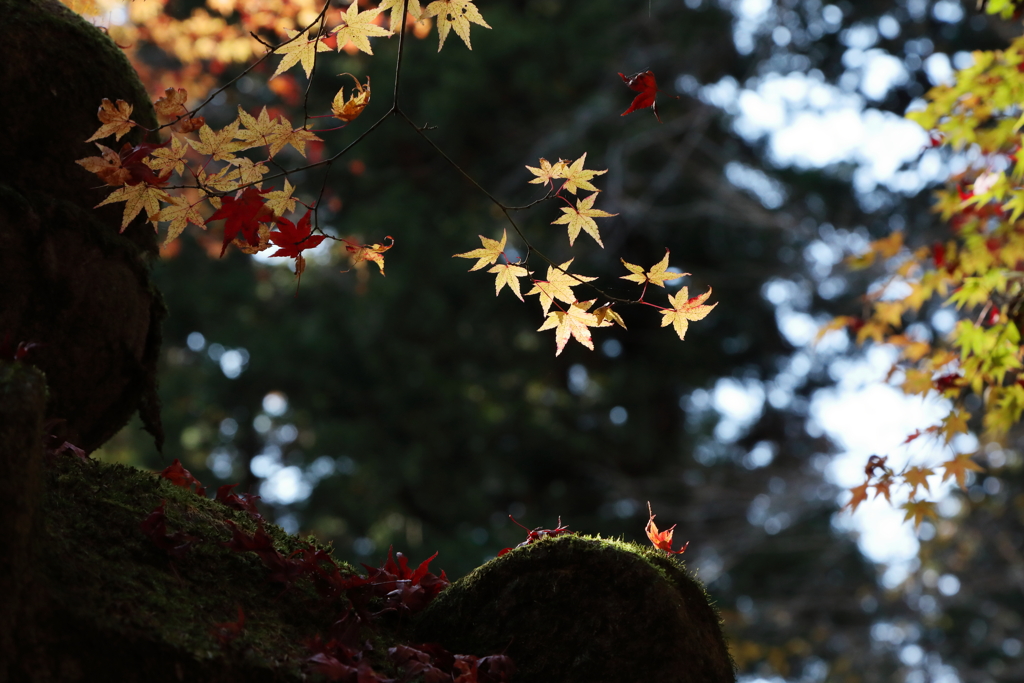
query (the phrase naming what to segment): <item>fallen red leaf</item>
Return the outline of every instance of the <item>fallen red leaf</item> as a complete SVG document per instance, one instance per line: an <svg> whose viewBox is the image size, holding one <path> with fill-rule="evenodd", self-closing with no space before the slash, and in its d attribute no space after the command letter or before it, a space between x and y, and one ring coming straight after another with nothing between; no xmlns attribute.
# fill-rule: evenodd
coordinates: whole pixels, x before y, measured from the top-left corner
<svg viewBox="0 0 1024 683"><path fill-rule="evenodd" d="M688 546L688 542L684 544L680 550L676 551L672 550L672 538L676 524L664 531L659 531L657 527L654 523L654 516L649 501L648 504L650 517L645 529L648 537L654 546L671 554L681 554L685 552Z"/></svg>
<svg viewBox="0 0 1024 683"><path fill-rule="evenodd" d="M160 476L168 480L173 484L180 487L188 489L193 489L197 495L205 496L206 492L200 481L193 476L188 470L183 467L178 459L175 459L171 465L161 471Z"/></svg>

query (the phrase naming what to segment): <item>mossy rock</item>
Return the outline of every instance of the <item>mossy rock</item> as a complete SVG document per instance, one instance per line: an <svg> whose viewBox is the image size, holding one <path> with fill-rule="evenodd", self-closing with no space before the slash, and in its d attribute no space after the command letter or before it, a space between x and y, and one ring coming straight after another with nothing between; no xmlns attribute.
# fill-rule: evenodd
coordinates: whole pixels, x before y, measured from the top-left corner
<svg viewBox="0 0 1024 683"><path fill-rule="evenodd" d="M18 660L0 666L0 681L141 681L160 683L228 681L260 682L305 680L304 666L309 654L307 642L318 634L326 634L339 615L338 604L327 604L306 581L285 589L269 580L267 567L253 553L232 551L221 544L231 538L226 519L251 533L256 526L247 514L235 511L145 471L60 455L49 464L39 511L41 529L35 543L32 588L35 604L31 616L16 629ZM140 523L162 502L166 509L168 532L183 532L201 540L177 558L157 547L140 529ZM280 553L287 554L309 543L270 524L265 526ZM239 606L246 616L240 637L220 643L213 625L237 621Z"/></svg>
<svg viewBox="0 0 1024 683"><path fill-rule="evenodd" d="M0 120L4 143L0 145L0 168L7 169L0 187L0 277L0 341L37 343L27 359L45 372L49 388L48 417L66 420L62 436L91 452L123 427L136 410L161 442L156 390L156 365L160 344L160 324L165 313L161 297L150 282L148 261L156 254L155 231L140 219L120 232L123 203L93 209L111 190L73 161L98 154L94 144L84 142L100 126L96 114L101 98L124 99L135 105L133 116L142 126L155 127L155 116L142 84L123 53L108 36L55 0L0 0L0 58L0 91L5 95ZM121 140L136 144L143 139L138 128ZM111 138L104 143L119 147Z"/></svg>
<svg viewBox="0 0 1024 683"><path fill-rule="evenodd" d="M505 651L518 667L515 683L621 683L625 681L669 683L727 683L735 680L733 666L720 627L719 617L701 584L676 560L655 549L622 542L572 536L542 539L491 561L450 586L427 608L416 625L415 638L438 642L451 651L482 655Z"/></svg>

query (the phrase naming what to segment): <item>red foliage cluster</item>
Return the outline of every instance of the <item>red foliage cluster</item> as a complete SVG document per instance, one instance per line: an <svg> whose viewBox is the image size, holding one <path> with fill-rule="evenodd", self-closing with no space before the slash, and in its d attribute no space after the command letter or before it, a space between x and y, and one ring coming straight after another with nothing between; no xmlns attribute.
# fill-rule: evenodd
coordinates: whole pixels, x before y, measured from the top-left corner
<svg viewBox="0 0 1024 683"><path fill-rule="evenodd" d="M180 487L193 490L198 495L205 496L206 491L199 480L194 477L188 470L183 467L178 459L175 459L172 464L160 472L160 476L168 480L173 484Z"/></svg>
<svg viewBox="0 0 1024 683"><path fill-rule="evenodd" d="M165 500L140 523L140 529L153 543L173 557L178 558L184 555L187 550L201 539L179 531L172 534L167 533L166 516L164 508Z"/></svg>
<svg viewBox="0 0 1024 683"><path fill-rule="evenodd" d="M374 568L364 564L368 572L367 580L373 587L374 594L385 599L385 607L382 611L395 610L401 613L414 613L422 610L442 590L450 584L443 570L440 576L436 576L428 571L428 565L437 556L437 552L422 562L414 571L408 567L408 560L401 552L395 553L397 564L392 558L393 547L389 547L388 559L380 568Z"/></svg>
<svg viewBox="0 0 1024 683"><path fill-rule="evenodd" d="M312 655L308 660L311 669L330 680L348 683L396 683L373 670L366 654L372 650L370 642L362 638L364 629L376 627L384 614L411 615L424 609L449 583L444 571L438 576L429 571L429 565L437 556L437 552L412 569L405 555L390 548L386 561L379 567L364 566L368 574L343 573L328 551L309 545L284 556L276 547L255 505L258 495L232 493L237 484L218 487L215 500L230 508L248 513L257 523L256 531L250 534L229 519L224 521L232 537L220 544L234 551L255 553L269 570L268 578L288 590L299 580L308 579L320 597L329 602L339 601L340 615L324 642L319 636L308 644ZM503 654L480 658L469 655L453 655L436 644L400 646L389 649L389 654L398 666L404 669L403 682L418 676L427 683L507 683L514 670L511 659ZM201 539L179 532L168 534L164 506L163 502L140 524L141 532L175 559ZM199 495L206 495L203 485L176 460L159 475ZM245 614L239 605L237 621L212 624L210 634L223 645L237 639L244 630ZM536 530L530 533L530 541L544 536L565 533L565 526L554 530ZM373 600L376 612L369 612Z"/></svg>
<svg viewBox="0 0 1024 683"><path fill-rule="evenodd" d="M505 655L493 655L480 658L470 655L454 655L435 644L422 644L414 647L399 645L388 650L394 662L403 668L406 679L421 675L423 683L494 683L501 683L510 680L515 670L512 659Z"/></svg>
<svg viewBox="0 0 1024 683"><path fill-rule="evenodd" d="M555 529L545 529L541 527L531 530L527 529L509 514L509 519L528 532L527 540L515 546L516 548L523 547L532 543L537 540L547 537L556 537L567 534L574 534L578 532L569 532L567 525L563 526L559 516L558 525ZM498 553L499 558L514 548L505 548Z"/></svg>
<svg viewBox="0 0 1024 683"><path fill-rule="evenodd" d="M217 490L215 501L233 509L246 512L254 519L258 522L263 520L254 503L261 497L253 494L236 494L231 491L239 485L237 484L228 484L220 487Z"/></svg>

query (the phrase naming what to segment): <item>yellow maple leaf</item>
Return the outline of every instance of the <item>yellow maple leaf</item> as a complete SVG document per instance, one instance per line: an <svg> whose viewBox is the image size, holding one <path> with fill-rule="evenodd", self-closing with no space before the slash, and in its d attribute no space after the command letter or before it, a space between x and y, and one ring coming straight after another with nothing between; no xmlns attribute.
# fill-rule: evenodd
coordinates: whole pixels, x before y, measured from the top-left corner
<svg viewBox="0 0 1024 683"><path fill-rule="evenodd" d="M170 197L170 204L164 207L155 218L156 222L170 221L164 245L168 244L181 234L189 222L205 229L205 221L193 204L183 197Z"/></svg>
<svg viewBox="0 0 1024 683"><path fill-rule="evenodd" d="M170 201L167 193L157 187L141 182L135 185L126 185L118 188L95 207L122 201L126 202L121 227L121 233L127 226L140 212L144 208L146 209L147 219L156 224L156 217L160 212L159 201Z"/></svg>
<svg viewBox="0 0 1024 683"><path fill-rule="evenodd" d="M947 444L958 434L968 432L968 420L972 417L970 413L963 410L952 410L942 421L942 425L940 432L944 437Z"/></svg>
<svg viewBox="0 0 1024 683"><path fill-rule="evenodd" d="M278 129L278 132L271 141L269 155L274 156L287 145L290 145L305 158L306 155L305 146L307 142L316 142L322 140L316 134L305 128L301 128L291 129L291 124L283 117L279 117L283 127Z"/></svg>
<svg viewBox="0 0 1024 683"><path fill-rule="evenodd" d="M534 286L526 295L538 294L545 315L548 315L550 307L555 299L570 304L575 303L577 300L571 288L585 282L593 281L598 278L568 273L568 268L572 264L573 258L557 267L549 266L547 273L547 280L538 280L533 282Z"/></svg>
<svg viewBox="0 0 1024 683"><path fill-rule="evenodd" d="M117 187L125 184L131 177L131 172L121 166L120 156L113 150L99 143L95 143L102 153L100 157L88 157L74 161L88 171L95 174L103 180L107 185Z"/></svg>
<svg viewBox="0 0 1024 683"><path fill-rule="evenodd" d="M137 124L130 119L133 107L123 100L118 99L115 105L107 97L103 99L97 115L103 125L85 142L90 142L114 134L117 141Z"/></svg>
<svg viewBox="0 0 1024 683"><path fill-rule="evenodd" d="M168 177L172 171L182 175L185 168L184 158L189 148L184 141L175 135L171 137L170 147L155 148L143 162L157 173L164 172Z"/></svg>
<svg viewBox="0 0 1024 683"><path fill-rule="evenodd" d="M231 160L229 163L237 167L237 179L240 185L252 185L258 189L262 187L262 177L269 171L265 162L253 162L250 158L241 157Z"/></svg>
<svg viewBox="0 0 1024 683"><path fill-rule="evenodd" d="M167 87L164 92L164 96L156 100L153 105L157 115L163 119L175 119L188 113L188 111L184 104L187 100L187 91L183 88L176 89L172 87Z"/></svg>
<svg viewBox="0 0 1024 683"><path fill-rule="evenodd" d="M248 113L239 104L238 109L238 120L242 127L235 134L235 138L245 143L244 149L262 146L268 146L278 139L283 129L291 131L290 125L285 125L278 119L269 119L268 109L264 106L258 117L254 117Z"/></svg>
<svg viewBox="0 0 1024 683"><path fill-rule="evenodd" d="M941 463L940 467L945 470L941 480L944 482L951 477L955 479L960 488L966 488L966 475L968 471L981 472L985 471L983 467L972 460L969 454L958 454L952 459Z"/></svg>
<svg viewBox="0 0 1024 683"><path fill-rule="evenodd" d="M875 310L873 318L878 321L898 328L901 324L902 315L905 311L905 307L903 301L888 301L886 302L876 302L874 305Z"/></svg>
<svg viewBox="0 0 1024 683"><path fill-rule="evenodd" d="M496 296L506 284L514 295L522 301L524 301L520 288L519 278L526 277L529 273L526 268L513 264L496 264L487 271L496 274L495 289Z"/></svg>
<svg viewBox="0 0 1024 683"><path fill-rule="evenodd" d="M690 273L684 273L668 272L668 267L670 251L666 248L665 256L646 273L642 267L625 261L624 259L620 259L625 267L632 272L626 276L620 276L620 279L636 282L642 285L648 283L664 288L664 282L678 279L684 276L690 275Z"/></svg>
<svg viewBox="0 0 1024 683"><path fill-rule="evenodd" d="M813 343L816 344L826 335L830 332L845 329L851 325L860 322L858 318L851 316L837 316L820 328L816 335Z"/></svg>
<svg viewBox="0 0 1024 683"><path fill-rule="evenodd" d="M291 212L295 210L296 200L292 195L294 188L286 178L284 182L284 189L267 192L264 196L266 200L265 207L271 210L277 216L282 216L287 212Z"/></svg>
<svg viewBox="0 0 1024 683"><path fill-rule="evenodd" d="M324 44L323 38L316 37L312 39L296 39L276 49L276 53L282 55L282 59L271 78L278 76L300 62L308 79L311 75L315 61L315 53L329 51L329 47ZM289 29L285 31L289 38L294 38L299 35L298 31ZM354 5L359 4L354 1Z"/></svg>
<svg viewBox="0 0 1024 683"><path fill-rule="evenodd" d="M923 371L912 368L908 368L905 372L905 379L901 386L904 393L913 395L918 394L925 395L933 388L932 373L928 371Z"/></svg>
<svg viewBox="0 0 1024 683"><path fill-rule="evenodd" d="M570 246L572 246L581 229L594 238L600 246L604 246L600 236L599 230L594 217L610 217L618 215L592 208L598 192L595 192L583 199L578 199L575 207L561 207L563 215L551 223L567 225L569 241Z"/></svg>
<svg viewBox="0 0 1024 683"><path fill-rule="evenodd" d="M680 339L683 340L690 321L698 321L704 319L713 308L717 306L717 302L709 306L704 304L713 291L710 286L707 292L692 298L688 298L688 288L684 285L675 296L669 294L669 300L673 308L661 310L663 317L661 323L662 328L672 324Z"/></svg>
<svg viewBox="0 0 1024 683"><path fill-rule="evenodd" d="M587 153L585 153L570 165L566 166L564 161L560 161L564 168L560 177L565 179L562 189L574 194L580 189L593 192L599 192L599 190L589 182L593 177L607 173L607 169L603 170L588 170L583 168L586 159Z"/></svg>
<svg viewBox="0 0 1024 683"><path fill-rule="evenodd" d="M346 123L350 123L358 117L369 103L371 94L369 75L364 87L353 74L344 73L338 75L349 75L355 82L356 88L346 100L344 96L344 85L336 94L332 102L332 112L334 117Z"/></svg>
<svg viewBox="0 0 1024 683"><path fill-rule="evenodd" d="M599 327L607 327L616 324L627 330L624 321L619 314L612 309L610 302L592 311L597 318Z"/></svg>
<svg viewBox="0 0 1024 683"><path fill-rule="evenodd" d="M403 18L401 15L403 6L405 0L381 0L378 5L378 9L382 11L390 11L390 32L395 33L400 26ZM422 10L418 0L408 0L407 11L414 19L419 20L422 14Z"/></svg>
<svg viewBox="0 0 1024 683"><path fill-rule="evenodd" d="M235 158L233 153L245 148L247 144L235 140L241 122L237 119L227 126L216 132L205 123L198 132L200 138L199 142L188 137L187 142L200 154L211 156L214 161L228 161Z"/></svg>
<svg viewBox="0 0 1024 683"><path fill-rule="evenodd" d="M393 239L389 236L385 238L392 241L388 244L381 244L377 243L370 245L364 245L356 244L345 241L345 247L351 262L351 267L359 266L361 263L372 262L377 265L382 275L384 275L384 253L392 247L394 243Z"/></svg>
<svg viewBox="0 0 1024 683"><path fill-rule="evenodd" d="M423 13L424 17L436 16L439 36L439 44L438 51L440 52L451 29L462 39L468 48L472 49L470 38L470 22L475 23L487 28L491 28L486 22L475 5L471 0L436 0L428 5Z"/></svg>
<svg viewBox="0 0 1024 683"><path fill-rule="evenodd" d="M924 487L926 491L930 492L930 487L926 477L933 475L934 471L929 468L924 468L915 466L909 468L903 473L903 477L907 484L913 487L909 495L914 498L918 487Z"/></svg>
<svg viewBox="0 0 1024 683"><path fill-rule="evenodd" d="M560 160L553 165L544 158L539 158L539 168L526 166L527 169L537 177L529 181L530 184L546 184L553 188L553 180L564 178L564 174L566 167L565 162Z"/></svg>
<svg viewBox="0 0 1024 683"><path fill-rule="evenodd" d="M544 322L537 331L541 331L554 328L556 332L556 356L560 355L570 337L574 338L580 343L591 350L594 348L589 329L599 324L596 316L587 310L592 301L583 303L576 302L568 306L565 311L559 310L549 312Z"/></svg>
<svg viewBox="0 0 1024 683"><path fill-rule="evenodd" d="M936 518L935 503L928 501L922 501L910 500L899 507L907 512L903 521L914 520L914 527L919 527L925 516Z"/></svg>
<svg viewBox="0 0 1024 683"><path fill-rule="evenodd" d="M364 53L373 54L368 38L372 37L392 36L392 31L376 25L373 21L382 10L380 7L359 13L358 2L352 1L346 13L342 17L346 25L336 29L332 32L337 36L338 51L342 49L349 41Z"/></svg>
<svg viewBox="0 0 1024 683"><path fill-rule="evenodd" d="M487 265L494 264L503 252L507 237L507 231L503 229L503 234L500 241L487 238L481 235L478 236L484 246L468 252L453 255L453 258L457 257L462 258L475 258L480 259L468 270L471 272L482 268Z"/></svg>

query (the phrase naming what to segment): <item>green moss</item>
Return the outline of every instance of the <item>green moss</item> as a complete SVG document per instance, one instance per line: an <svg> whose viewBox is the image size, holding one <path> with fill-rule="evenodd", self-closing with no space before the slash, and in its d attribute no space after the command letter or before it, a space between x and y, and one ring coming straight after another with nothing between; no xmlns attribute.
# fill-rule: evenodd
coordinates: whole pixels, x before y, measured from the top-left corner
<svg viewBox="0 0 1024 683"><path fill-rule="evenodd" d="M307 582L298 582L286 591L268 581L268 571L255 554L231 551L220 544L231 537L225 519L252 533L256 524L247 516L149 474L126 466L83 462L62 456L50 473L44 504L45 528L40 559L51 603L49 627L66 632L70 623L107 638L140 644L147 651L165 653L169 661L235 671L247 671L259 680L300 680L302 664L309 655L305 643L316 634L324 634L340 614L343 604L326 604ZM142 533L138 524L164 501L169 533L181 531L203 540L177 560L172 558ZM235 622L239 605L245 613L245 628L239 639L222 646L210 631L215 623ZM274 525L265 526L282 555L307 545L308 540L290 536ZM83 658L79 666L91 664Z"/></svg>
<svg viewBox="0 0 1024 683"><path fill-rule="evenodd" d="M480 655L506 651L518 667L517 683L597 683L617 681L686 681L692 683L716 683L734 680L733 667L721 632L719 618L702 586L683 564L654 549L620 541L572 536L543 539L489 562L451 586L423 613L415 629L420 638L436 640L450 650Z"/></svg>

